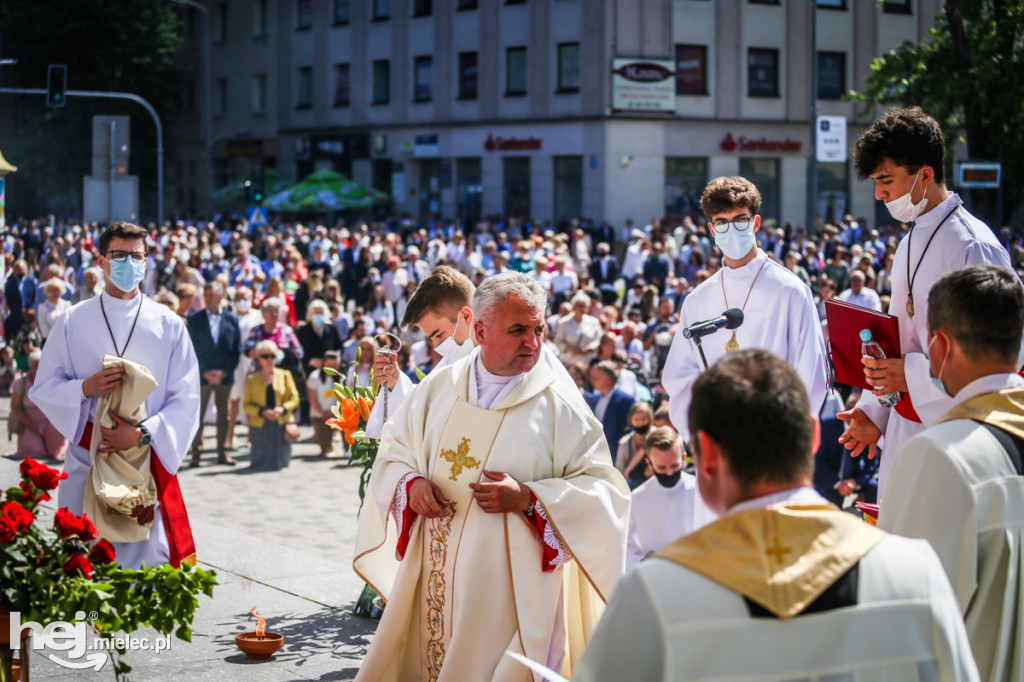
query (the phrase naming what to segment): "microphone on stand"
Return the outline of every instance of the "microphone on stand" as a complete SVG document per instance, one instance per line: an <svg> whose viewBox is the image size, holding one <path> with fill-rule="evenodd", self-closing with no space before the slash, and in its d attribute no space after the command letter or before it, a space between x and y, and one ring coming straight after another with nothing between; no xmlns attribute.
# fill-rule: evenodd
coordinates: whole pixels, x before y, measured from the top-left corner
<svg viewBox="0 0 1024 682"><path fill-rule="evenodd" d="M740 309L732 308L725 311L718 317L693 324L683 330L683 334L684 338L688 338L699 339L704 336L715 332L719 329L723 327L730 330L738 328L743 322L744 318L743 312Z"/></svg>

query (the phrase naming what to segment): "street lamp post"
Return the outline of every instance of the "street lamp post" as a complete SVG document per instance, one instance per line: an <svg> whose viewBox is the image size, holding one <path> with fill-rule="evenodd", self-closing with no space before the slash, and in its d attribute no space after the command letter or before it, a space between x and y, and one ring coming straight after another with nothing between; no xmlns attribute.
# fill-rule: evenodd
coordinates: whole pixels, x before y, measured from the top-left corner
<svg viewBox="0 0 1024 682"><path fill-rule="evenodd" d="M817 127L818 69L817 46L817 0L810 0L811 24L810 36L811 62L810 127L808 177L807 233L813 235L816 231L817 188L818 184L817 169Z"/></svg>
<svg viewBox="0 0 1024 682"><path fill-rule="evenodd" d="M211 49L210 36L210 22L209 9L195 0L168 0L199 10L203 15L201 66L203 86L203 110L202 129L204 168L206 192L206 206L208 215L212 213L213 180L212 175L212 107L210 53Z"/></svg>

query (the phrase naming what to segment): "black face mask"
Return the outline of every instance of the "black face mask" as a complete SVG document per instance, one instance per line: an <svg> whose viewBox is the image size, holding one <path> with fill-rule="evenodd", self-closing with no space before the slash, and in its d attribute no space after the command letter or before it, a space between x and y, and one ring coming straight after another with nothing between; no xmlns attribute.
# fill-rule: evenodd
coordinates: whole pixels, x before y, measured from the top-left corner
<svg viewBox="0 0 1024 682"><path fill-rule="evenodd" d="M640 435L646 435L650 428L650 423L640 426L633 426L633 431Z"/></svg>
<svg viewBox="0 0 1024 682"><path fill-rule="evenodd" d="M680 480L682 471L681 469L672 474L664 474L655 472L654 474L660 485L666 488L673 488Z"/></svg>

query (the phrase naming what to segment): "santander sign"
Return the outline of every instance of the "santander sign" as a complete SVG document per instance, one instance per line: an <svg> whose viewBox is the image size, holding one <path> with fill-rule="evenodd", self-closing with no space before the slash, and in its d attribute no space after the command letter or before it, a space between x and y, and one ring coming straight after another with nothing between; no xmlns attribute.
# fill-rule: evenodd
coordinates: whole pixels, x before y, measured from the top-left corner
<svg viewBox="0 0 1024 682"><path fill-rule="evenodd" d="M797 153L801 151L802 145L801 141L788 138L781 140L773 140L762 137L757 139L740 136L737 141L730 132L725 137L720 144L722 150L728 152L774 152Z"/></svg>

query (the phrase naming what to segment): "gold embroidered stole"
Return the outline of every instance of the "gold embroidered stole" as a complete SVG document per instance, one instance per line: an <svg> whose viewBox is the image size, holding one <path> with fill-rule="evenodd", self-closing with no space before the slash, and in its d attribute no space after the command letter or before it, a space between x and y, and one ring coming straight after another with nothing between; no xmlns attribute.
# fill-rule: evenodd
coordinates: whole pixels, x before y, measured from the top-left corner
<svg viewBox="0 0 1024 682"><path fill-rule="evenodd" d="M426 576L424 595L426 616L421 625L422 641L426 643L426 661L429 680L435 681L440 673L451 634L454 566L466 516L473 499L469 483L479 481L505 414L505 410L484 410L458 397L446 423L429 466L430 480L441 488L444 495L452 504L449 515L441 518L424 519L424 541L428 548L423 554L422 576Z"/></svg>
<svg viewBox="0 0 1024 682"><path fill-rule="evenodd" d="M831 506L778 504L763 508L729 514L697 531L674 542L656 555L674 562L756 602L780 618L789 618L800 613L855 564L884 537L885 533Z"/></svg>
<svg viewBox="0 0 1024 682"><path fill-rule="evenodd" d="M938 423L946 422L958 419L969 419L981 421L1009 432L1020 438L1024 438L1024 388L1011 388L976 396L953 408L942 417Z"/></svg>

